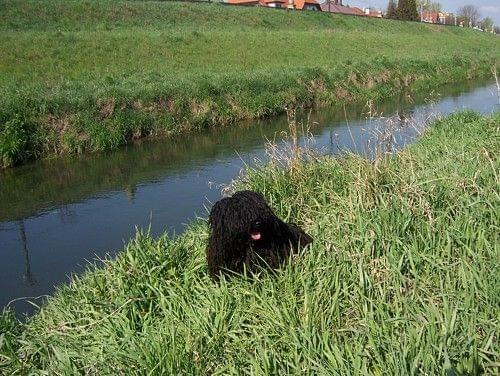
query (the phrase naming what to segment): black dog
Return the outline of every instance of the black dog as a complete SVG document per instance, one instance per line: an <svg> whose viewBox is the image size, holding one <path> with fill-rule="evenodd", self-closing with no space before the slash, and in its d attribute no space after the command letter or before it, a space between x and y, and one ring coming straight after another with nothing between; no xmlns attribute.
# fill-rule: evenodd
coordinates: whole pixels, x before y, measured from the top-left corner
<svg viewBox="0 0 500 376"><path fill-rule="evenodd" d="M206 252L209 271L212 278L218 279L221 273L235 272L242 273L244 269L251 271L255 271L257 267L266 265L272 269L278 268L285 262L292 252L296 252L301 247L306 246L314 240L295 224L288 224L279 219L268 205L261 194L251 191L241 191L236 193L232 197L224 198L214 204L209 216L209 223L211 234Z"/></svg>

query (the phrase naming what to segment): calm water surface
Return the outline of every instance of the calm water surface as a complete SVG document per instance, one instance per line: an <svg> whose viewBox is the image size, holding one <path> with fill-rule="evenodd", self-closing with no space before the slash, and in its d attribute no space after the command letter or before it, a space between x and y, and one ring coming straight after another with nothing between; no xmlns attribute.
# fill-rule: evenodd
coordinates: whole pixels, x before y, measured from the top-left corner
<svg viewBox="0 0 500 376"><path fill-rule="evenodd" d="M52 293L55 286L68 280L68 276L83 271L87 261L106 254L115 254L136 233L136 228L151 228L151 233L156 236L166 231L180 233L195 216L206 216L208 207L220 197L221 187L237 177L246 163L253 164L256 158L264 162L266 140L280 141L288 127L285 116L177 138L173 140L146 141L113 152L42 161L6 171L0 172L0 308L9 303L18 313L31 313L34 308L26 299L12 300L25 297L39 304L42 299L32 298ZM312 147L323 153L334 154L348 150L363 153L372 153L376 130L383 130L388 124L399 129L394 140L398 148L414 140L417 132L408 123L432 120L438 116L468 107L485 114L499 109L495 86L490 82L470 82L443 87L427 95L408 95L371 106L383 119L370 117L370 107L365 104L354 104L345 108L320 110L310 114L309 125L313 140ZM305 123L308 113L297 116Z"/></svg>

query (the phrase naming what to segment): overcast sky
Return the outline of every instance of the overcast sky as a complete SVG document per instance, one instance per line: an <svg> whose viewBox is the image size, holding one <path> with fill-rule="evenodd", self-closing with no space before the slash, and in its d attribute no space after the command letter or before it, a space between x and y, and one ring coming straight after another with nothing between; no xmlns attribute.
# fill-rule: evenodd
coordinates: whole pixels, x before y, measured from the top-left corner
<svg viewBox="0 0 500 376"><path fill-rule="evenodd" d="M500 0L438 0L442 5L444 11L455 12L462 6L467 5L476 5L480 10L482 18L489 17L493 19L496 25L500 25ZM373 6L383 10L385 10L387 6L388 0L344 0L342 3L362 7Z"/></svg>

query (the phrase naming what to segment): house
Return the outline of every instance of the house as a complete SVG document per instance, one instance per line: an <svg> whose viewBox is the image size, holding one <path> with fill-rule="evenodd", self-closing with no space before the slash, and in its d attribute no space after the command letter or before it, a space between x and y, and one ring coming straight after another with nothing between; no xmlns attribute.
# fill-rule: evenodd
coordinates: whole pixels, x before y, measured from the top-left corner
<svg viewBox="0 0 500 376"><path fill-rule="evenodd" d="M288 5L291 10L290 5L293 5L293 9L304 10L321 11L321 7L319 3L315 0L288 0Z"/></svg>
<svg viewBox="0 0 500 376"><path fill-rule="evenodd" d="M448 14L441 12L422 11L421 14L421 22L431 23L435 24L439 23L440 24L446 24L447 20Z"/></svg>
<svg viewBox="0 0 500 376"><path fill-rule="evenodd" d="M286 0L260 0L258 5L271 8L286 8Z"/></svg>
<svg viewBox="0 0 500 376"><path fill-rule="evenodd" d="M363 9L365 16L379 18L383 18L382 11L373 8L367 7Z"/></svg>
<svg viewBox="0 0 500 376"><path fill-rule="evenodd" d="M340 2L334 1L327 2L329 1L326 2L322 4L321 5L321 10L324 12L329 12L331 13L342 14L360 16L365 16L365 13L360 9L356 7L350 7L342 5L341 0Z"/></svg>
<svg viewBox="0 0 500 376"><path fill-rule="evenodd" d="M235 5L250 6L259 6L273 8L293 9L300 10L309 10L320 11L321 9L319 3L315 0L226 0L227 4Z"/></svg>

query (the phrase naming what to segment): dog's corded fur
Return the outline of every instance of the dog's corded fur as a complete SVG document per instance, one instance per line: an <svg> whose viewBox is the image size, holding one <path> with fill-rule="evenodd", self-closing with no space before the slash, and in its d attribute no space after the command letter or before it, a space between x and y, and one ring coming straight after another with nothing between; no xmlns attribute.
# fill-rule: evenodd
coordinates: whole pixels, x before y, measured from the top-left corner
<svg viewBox="0 0 500 376"><path fill-rule="evenodd" d="M294 224L284 222L277 217L267 203L261 194L251 191L241 191L236 193L231 197L224 198L214 204L209 216L209 225L211 232L208 246L206 252L209 271L212 278L218 279L222 272L226 274L232 272L241 273L245 270L254 271L259 266L266 265L273 269L279 268L292 253L312 242L312 238L300 228Z"/></svg>

